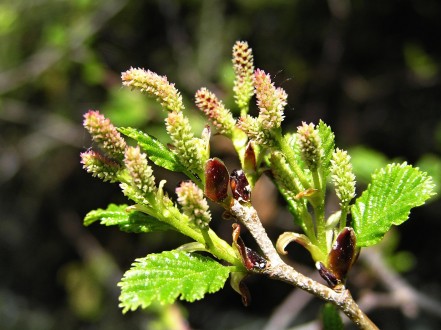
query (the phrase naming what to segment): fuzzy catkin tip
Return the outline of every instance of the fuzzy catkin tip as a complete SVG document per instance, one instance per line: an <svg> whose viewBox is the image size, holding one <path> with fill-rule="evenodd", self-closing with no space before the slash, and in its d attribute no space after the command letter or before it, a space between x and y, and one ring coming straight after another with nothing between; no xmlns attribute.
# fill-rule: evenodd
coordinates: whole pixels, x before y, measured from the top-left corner
<svg viewBox="0 0 441 330"><path fill-rule="evenodd" d="M234 129L235 121L231 113L216 96L216 95L205 88L200 88L196 93L195 98L195 102L198 109L204 112L212 122L218 131L220 133L228 136L232 136L232 130Z"/></svg>
<svg viewBox="0 0 441 330"><path fill-rule="evenodd" d="M275 128L279 128L284 118L284 108L287 103L287 93L281 88L276 88L271 81L270 75L265 73L263 70L257 69L254 74L254 80L255 92L257 100L257 105L259 109L259 116L258 118L261 123L262 127L269 130Z"/></svg>
<svg viewBox="0 0 441 330"><path fill-rule="evenodd" d="M126 86L138 89L142 92L144 92L153 97L168 111L182 111L184 107L181 94L179 92L172 83L169 82L166 76L161 76L149 70L145 70L140 68L131 68L123 73L122 71L121 78L124 86Z"/></svg>
<svg viewBox="0 0 441 330"><path fill-rule="evenodd" d="M124 153L127 146L125 141L110 120L103 115L99 111L93 110L89 110L84 116L83 126L88 130L92 137L93 141L95 141L109 157L118 160L122 160L124 157Z"/></svg>
<svg viewBox="0 0 441 330"><path fill-rule="evenodd" d="M254 69L252 49L249 46L247 42L237 41L233 47L233 55L232 57L233 67L235 74L234 88L233 89L235 95L235 99L238 106L241 110L246 111L248 107L249 100L250 100L254 93L253 80L253 75Z"/></svg>

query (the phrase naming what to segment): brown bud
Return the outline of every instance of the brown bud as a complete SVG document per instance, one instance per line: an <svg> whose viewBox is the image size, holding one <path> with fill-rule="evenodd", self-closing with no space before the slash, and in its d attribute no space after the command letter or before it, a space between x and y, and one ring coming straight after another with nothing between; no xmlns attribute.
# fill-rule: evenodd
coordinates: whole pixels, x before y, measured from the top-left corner
<svg viewBox="0 0 441 330"><path fill-rule="evenodd" d="M335 275L339 280L343 282L349 270L354 262L356 258L357 253L356 244L356 237L353 229L349 227L345 227L339 234L336 239L328 256L328 267Z"/></svg>
<svg viewBox="0 0 441 330"><path fill-rule="evenodd" d="M256 252L246 246L240 236L240 225L235 223L231 226L233 226L233 244L237 249L241 256L243 264L247 270L262 270L266 268L267 264L267 260L265 259Z"/></svg>
<svg viewBox="0 0 441 330"><path fill-rule="evenodd" d="M251 188L245 175L243 171L241 170L233 170L233 171L230 176L230 185L234 199L238 200L240 202L249 202L251 199Z"/></svg>
<svg viewBox="0 0 441 330"><path fill-rule="evenodd" d="M252 173L256 171L256 156L254 148L252 141L249 141L246 147L244 155L244 168L246 172Z"/></svg>
<svg viewBox="0 0 441 330"><path fill-rule="evenodd" d="M216 202L221 202L227 197L228 193L229 176L228 171L224 163L218 158L211 158L206 162L205 167L205 195L210 199Z"/></svg>
<svg viewBox="0 0 441 330"><path fill-rule="evenodd" d="M317 262L316 265L316 267L318 271L322 278L326 280L330 287L334 288L335 287L341 283L341 282L335 275L332 271L327 268L326 267L323 263L319 262Z"/></svg>

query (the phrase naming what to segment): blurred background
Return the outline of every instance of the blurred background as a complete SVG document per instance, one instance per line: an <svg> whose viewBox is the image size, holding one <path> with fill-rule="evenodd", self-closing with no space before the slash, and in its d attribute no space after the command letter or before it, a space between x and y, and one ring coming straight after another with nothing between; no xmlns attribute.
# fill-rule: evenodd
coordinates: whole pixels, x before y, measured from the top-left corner
<svg viewBox="0 0 441 330"><path fill-rule="evenodd" d="M119 289L116 284L135 258L178 246L186 240L176 234L133 235L97 225L87 228L81 225L87 211L125 201L117 186L99 181L82 170L78 155L92 144L82 125L82 116L89 109L98 109L111 118L116 125L142 128L164 141L163 114L158 105L137 92L121 88L120 73L132 66L146 68L168 77L183 94L195 131L199 133L205 121L192 104L196 89L206 85L233 109L232 88L231 48L236 40L247 40L253 49L256 66L271 74L276 84L284 88L289 96L284 130L293 130L303 121L316 123L321 118L334 129L338 147L350 150L361 189L368 182L371 171L391 161L407 161L429 172L439 185L441 174L441 4L440 0L366 1L335 0L321 1L276 0L180 0L135 1L131 0L8 0L0 2L0 329L316 329L321 302L284 284L252 276L248 282L253 300L250 307L243 307L239 296L229 287L192 304L182 302L166 307L159 306L122 315L118 305ZM364 308L381 329L441 329L441 292L440 201L434 198L429 204L412 212L410 220L385 238L380 249L366 249L350 276L349 285ZM253 198L273 240L284 230L293 230L292 220L269 182L263 180ZM289 261L307 274L313 272L313 264L304 251L291 245ZM230 146L218 136L213 141L213 153L234 166L238 164ZM231 240L231 224L219 219L219 210L213 210L217 218L213 225L225 239ZM166 178L171 190L182 178L172 173L157 171L156 178Z"/></svg>

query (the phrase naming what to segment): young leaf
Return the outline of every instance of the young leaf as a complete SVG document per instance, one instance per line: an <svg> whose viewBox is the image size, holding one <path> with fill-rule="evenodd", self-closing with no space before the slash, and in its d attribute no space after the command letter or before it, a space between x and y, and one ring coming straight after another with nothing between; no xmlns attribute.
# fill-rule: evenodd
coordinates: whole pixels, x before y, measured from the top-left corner
<svg viewBox="0 0 441 330"><path fill-rule="evenodd" d="M375 172L372 176L372 180L367 189L356 201L352 208L353 224L357 239L357 246L361 247L373 245L379 242L392 225L399 225L408 219L411 208L422 205L429 198L433 195L434 184L431 178L425 173L405 163L400 164L390 164L383 168Z"/></svg>
<svg viewBox="0 0 441 330"><path fill-rule="evenodd" d="M322 168L326 171L325 175L329 175L330 163L334 150L335 146L335 141L334 143L335 138L334 134L329 126L327 126L324 122L320 120L319 124L317 127L321 141L322 145L323 152L322 159L321 164L322 162Z"/></svg>
<svg viewBox="0 0 441 330"><path fill-rule="evenodd" d="M182 172L184 168L177 158L175 154L171 151L158 140L152 136L148 134L130 127L123 128L117 128L121 133L137 141L139 145L142 149L146 151L148 158L154 163L159 166L172 171Z"/></svg>
<svg viewBox="0 0 441 330"><path fill-rule="evenodd" d="M159 254L151 254L144 258L140 258L136 260L131 269L127 271L119 284L121 288L120 305L123 309L123 313L128 311L137 309L138 307L145 308L154 302L162 304L169 304L174 302L178 298L191 302L202 298L207 293L214 293L222 288L229 275L230 271L228 267L222 265L213 259L194 253L189 253L182 251L175 250L173 251L165 251Z"/></svg>
<svg viewBox="0 0 441 330"><path fill-rule="evenodd" d="M142 233L171 230L174 228L160 221L159 220L139 211L127 211L128 205L120 205L110 204L107 209L99 209L91 211L84 217L84 225L88 226L97 221L104 225L109 226L115 225L119 226L120 230L127 232Z"/></svg>

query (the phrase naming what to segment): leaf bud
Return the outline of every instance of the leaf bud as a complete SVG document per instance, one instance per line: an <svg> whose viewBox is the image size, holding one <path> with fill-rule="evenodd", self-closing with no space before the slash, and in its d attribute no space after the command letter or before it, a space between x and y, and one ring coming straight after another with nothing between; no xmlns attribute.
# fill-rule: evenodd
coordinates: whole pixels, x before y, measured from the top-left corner
<svg viewBox="0 0 441 330"><path fill-rule="evenodd" d="M206 162L205 167L205 195L210 199L216 202L221 202L225 200L228 195L229 176L228 171L224 163L218 158L211 158Z"/></svg>
<svg viewBox="0 0 441 330"><path fill-rule="evenodd" d="M233 170L230 176L230 185L233 196L233 198L237 200L242 203L250 202L251 198L251 187L249 184L244 172L241 170Z"/></svg>

